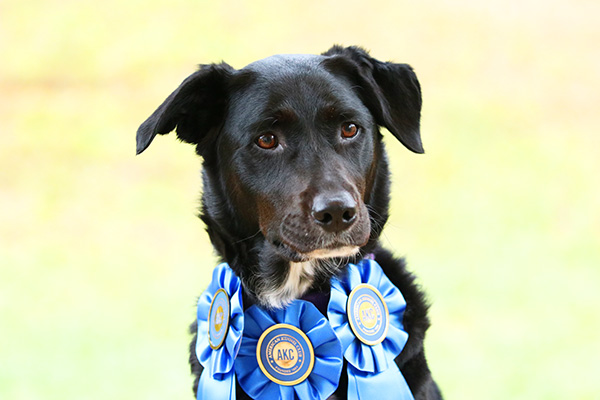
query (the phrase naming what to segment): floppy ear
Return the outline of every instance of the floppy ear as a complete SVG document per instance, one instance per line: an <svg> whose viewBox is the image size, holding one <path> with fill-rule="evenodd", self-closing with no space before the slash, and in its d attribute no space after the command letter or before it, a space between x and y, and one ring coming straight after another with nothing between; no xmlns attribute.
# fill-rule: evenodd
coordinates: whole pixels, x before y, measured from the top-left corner
<svg viewBox="0 0 600 400"><path fill-rule="evenodd" d="M178 138L185 142L199 145L197 150L202 150L201 142L207 138L209 132L219 126L223 118L226 105L228 81L234 69L225 63L219 64L201 65L199 70L185 79L177 89L172 93L168 97L138 129L137 134L137 154L143 152L150 144L157 134L167 134L176 128Z"/></svg>
<svg viewBox="0 0 600 400"><path fill-rule="evenodd" d="M341 74L351 79L363 102L369 109L375 118L377 124L386 128L405 146L410 150L416 153L424 153L420 135L420 116L422 103L420 86L415 73L409 65L378 61L370 56L365 50L357 47L346 47L334 46L322 55L330 57L324 61L324 65L332 72Z"/></svg>

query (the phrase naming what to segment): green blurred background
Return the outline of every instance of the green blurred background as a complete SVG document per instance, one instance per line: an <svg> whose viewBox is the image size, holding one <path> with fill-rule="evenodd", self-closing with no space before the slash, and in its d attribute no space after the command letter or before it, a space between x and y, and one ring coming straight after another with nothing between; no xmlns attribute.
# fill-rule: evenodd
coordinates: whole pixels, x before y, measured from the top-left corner
<svg viewBox="0 0 600 400"><path fill-rule="evenodd" d="M595 399L600 397L600 179L600 111L600 2L593 0L561 1L308 1L77 1L1 0L0 13L0 399L192 399L187 360L187 325L194 319L196 297L202 291L216 262L200 221L195 218L200 191L199 162L191 146L178 143L173 135L158 138L142 156L134 157L136 126L200 63L226 61L237 68L275 53L320 53L335 43L366 46L376 58L412 63L420 79L424 98L422 132L426 155L414 155L386 136L394 173L392 216L383 239L385 246L406 257L432 301L432 326L426 342L431 369L448 399Z"/></svg>

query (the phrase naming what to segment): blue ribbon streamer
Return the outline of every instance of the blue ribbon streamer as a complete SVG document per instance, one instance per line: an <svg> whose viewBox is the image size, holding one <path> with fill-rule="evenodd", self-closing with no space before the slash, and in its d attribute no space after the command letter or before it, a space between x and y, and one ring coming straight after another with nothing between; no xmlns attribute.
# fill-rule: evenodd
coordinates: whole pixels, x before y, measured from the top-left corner
<svg viewBox="0 0 600 400"><path fill-rule="evenodd" d="M248 395L257 400L270 400L274 399L291 400L312 400L325 399L333 393L337 387L343 363L341 346L331 326L327 320L312 303L300 300L295 300L286 309L265 310L253 305L246 311L244 333L240 350L235 365L236 372L240 385ZM261 370L258 365L256 349L260 337L265 330L278 323L284 323L297 327L304 332L312 344L314 351L315 362L311 373L304 381L292 386L280 385L271 381Z"/></svg>
<svg viewBox="0 0 600 400"><path fill-rule="evenodd" d="M200 363L204 368L199 381L197 399L226 400L236 399L234 362L240 348L244 325L244 314L242 300L242 289L241 282L225 262L214 268L212 280L208 287L199 298L197 309L198 332L196 346L196 354ZM215 294L220 289L224 289L229 297L230 305L229 328L223 345L216 350L210 346L208 334L210 305Z"/></svg>
<svg viewBox="0 0 600 400"><path fill-rule="evenodd" d="M375 398L384 398L413 399L412 393L394 360L402 350L408 339L408 334L404 331L403 318L406 303L399 289L394 286L385 275L381 268L374 260L365 259L357 264L348 264L346 273L340 278L332 278L331 296L328 308L328 318L337 336L341 343L345 358L348 362L348 398L355 400L371 400ZM360 284L368 284L378 289L386 303L389 313L389 326L386 337L381 343L371 346L361 342L354 334L349 323L346 309L349 296L353 289Z"/></svg>

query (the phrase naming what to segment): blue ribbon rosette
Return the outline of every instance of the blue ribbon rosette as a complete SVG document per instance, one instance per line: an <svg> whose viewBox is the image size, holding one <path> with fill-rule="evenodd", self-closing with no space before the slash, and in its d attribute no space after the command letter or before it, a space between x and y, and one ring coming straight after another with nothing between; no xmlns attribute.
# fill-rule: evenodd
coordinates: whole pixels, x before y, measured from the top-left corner
<svg viewBox="0 0 600 400"><path fill-rule="evenodd" d="M325 399L333 393L337 387L343 363L341 345L328 321L313 304L302 300L296 300L284 309L265 310L254 305L246 310L244 331L241 347L235 364L236 374L240 385L246 393L256 400L270 400L274 399L293 400L310 400Z"/></svg>
<svg viewBox="0 0 600 400"><path fill-rule="evenodd" d="M332 279L331 295L327 313L331 324L342 345L344 356L348 363L347 369L348 377L348 399L357 400L380 398L413 399L412 393L394 360L402 350L408 339L408 335L404 330L403 319L406 303L399 289L393 285L385 275L377 262L364 258L358 265L348 263L347 272L341 277Z"/></svg>
<svg viewBox="0 0 600 400"><path fill-rule="evenodd" d="M225 400L235 399L236 393L234 362L239 350L244 327L244 317L241 282L225 262L214 268L212 281L198 300L197 313L198 330L196 346L196 354L200 363L204 368L200 378L197 394L197 399Z"/></svg>

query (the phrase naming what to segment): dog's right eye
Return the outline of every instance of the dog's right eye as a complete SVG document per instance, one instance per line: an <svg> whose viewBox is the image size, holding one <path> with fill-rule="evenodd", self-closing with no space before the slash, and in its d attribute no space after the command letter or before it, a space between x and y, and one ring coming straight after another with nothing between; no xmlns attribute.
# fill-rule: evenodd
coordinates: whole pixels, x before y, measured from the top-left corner
<svg viewBox="0 0 600 400"><path fill-rule="evenodd" d="M278 146L278 141L277 136L271 133L267 133L260 136L256 139L256 143L260 148L267 149L272 149Z"/></svg>
<svg viewBox="0 0 600 400"><path fill-rule="evenodd" d="M341 136L346 139L350 139L354 137L358 134L359 130L359 127L355 124L351 122L347 122L349 123L344 123L341 127Z"/></svg>

